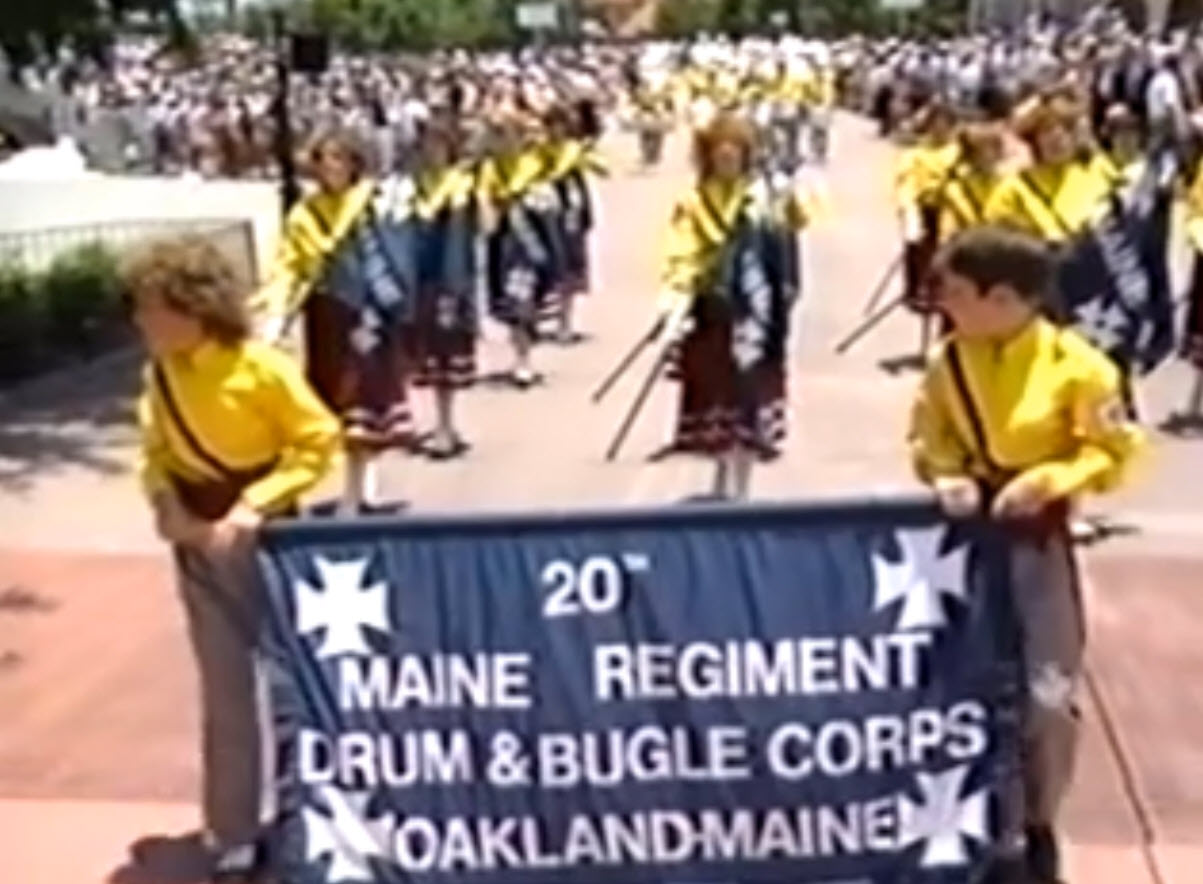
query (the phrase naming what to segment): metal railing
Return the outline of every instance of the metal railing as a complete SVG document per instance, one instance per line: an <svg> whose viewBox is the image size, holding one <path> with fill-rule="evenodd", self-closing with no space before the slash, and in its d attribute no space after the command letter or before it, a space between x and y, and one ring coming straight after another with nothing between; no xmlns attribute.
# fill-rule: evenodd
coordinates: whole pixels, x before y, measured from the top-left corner
<svg viewBox="0 0 1203 884"><path fill-rule="evenodd" d="M58 256L91 245L100 245L121 253L146 241L171 235L194 234L210 240L231 263L241 283L249 287L255 285L259 279L253 227L250 221L237 219L189 219L185 220L138 220L67 226L12 232L0 232L0 265L16 264L28 270L39 271L48 268Z"/></svg>

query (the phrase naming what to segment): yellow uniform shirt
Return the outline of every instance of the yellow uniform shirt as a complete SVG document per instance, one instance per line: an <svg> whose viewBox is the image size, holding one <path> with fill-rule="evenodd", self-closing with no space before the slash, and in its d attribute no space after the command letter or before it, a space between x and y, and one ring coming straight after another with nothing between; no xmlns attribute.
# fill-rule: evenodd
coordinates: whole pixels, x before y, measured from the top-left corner
<svg viewBox="0 0 1203 884"><path fill-rule="evenodd" d="M950 179L950 173L959 157L959 147L953 143L938 146L923 144L910 148L901 155L896 171L895 190L898 207L908 209L923 205L937 204L941 197L942 189Z"/></svg>
<svg viewBox="0 0 1203 884"><path fill-rule="evenodd" d="M247 471L275 462L273 470L243 491L243 502L265 514L282 510L317 483L331 467L340 445L340 425L308 385L298 365L290 356L266 344L249 341L229 348L209 341L190 353L159 361L177 407L189 431L208 455L232 471ZM189 482L220 481L223 477L204 461L181 433L148 369L139 408L142 443L140 474L145 491L151 496L171 488L171 475Z"/></svg>
<svg viewBox="0 0 1203 884"><path fill-rule="evenodd" d="M1112 362L1075 333L1037 317L1012 339L1003 342L969 339L956 341L966 381L989 448L988 456L979 450L974 429L950 367L947 340L937 349L915 401L909 437L914 469L924 482L942 477L967 476L996 483L995 468L1014 474L1037 472L1045 478L1054 494L1066 498L1082 491L1106 491L1118 485L1144 441L1140 429L1127 418L1122 404L1119 373Z"/></svg>
<svg viewBox="0 0 1203 884"><path fill-rule="evenodd" d="M374 181L364 180L337 194L318 192L308 196L293 207L285 221L275 261L265 286L252 296L248 305L253 312L279 317L293 313L308 294L310 287L317 282L323 264L369 204L375 189Z"/></svg>
<svg viewBox="0 0 1203 884"><path fill-rule="evenodd" d="M940 206L940 234L942 240L947 240L958 233L984 224L986 207L1003 179L998 175L966 170L952 178L946 186Z"/></svg>
<svg viewBox="0 0 1203 884"><path fill-rule="evenodd" d="M690 296L706 292L717 269L722 250L746 203L751 185L749 180L726 183L711 179L701 183L684 196L675 206L670 224L662 282L668 292ZM790 228L799 229L806 225L809 215L800 195L792 194L781 205L774 208L782 213L782 219Z"/></svg>
<svg viewBox="0 0 1203 884"><path fill-rule="evenodd" d="M569 139L548 145L545 156L548 167L547 178L552 181L557 181L573 172L581 172L585 174L604 175L608 174L607 167L590 142L577 139Z"/></svg>
<svg viewBox="0 0 1203 884"><path fill-rule="evenodd" d="M534 150L524 150L512 155L492 158L484 163L481 174L481 189L491 200L499 202L514 199L522 196L532 187L542 182L547 172L547 163L541 153Z"/></svg>
<svg viewBox="0 0 1203 884"><path fill-rule="evenodd" d="M423 170L415 176L415 192L414 207L417 216L425 220L432 220L445 208L459 208L467 204L473 197L473 189L476 184L473 177L467 169L458 165L450 165L439 168Z"/></svg>
<svg viewBox="0 0 1203 884"><path fill-rule="evenodd" d="M993 194L986 208L987 223L1003 225L1032 234L1050 243L1059 244L1068 240L1084 229L1103 205L1112 186L1111 178L1097 163L1084 164L1076 161L1059 166L1034 166L1006 177Z"/></svg>

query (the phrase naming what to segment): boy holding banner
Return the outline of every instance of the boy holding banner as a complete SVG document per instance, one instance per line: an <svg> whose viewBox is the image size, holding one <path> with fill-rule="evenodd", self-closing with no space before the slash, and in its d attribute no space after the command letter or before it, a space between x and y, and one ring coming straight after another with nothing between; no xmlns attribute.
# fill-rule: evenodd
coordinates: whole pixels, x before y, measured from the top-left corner
<svg viewBox="0 0 1203 884"><path fill-rule="evenodd" d="M1060 872L1054 821L1070 781L1076 752L1078 711L1074 701L1084 644L1082 600L1067 522L1071 500L1082 493L1107 491L1119 484L1143 441L1139 430L1126 415L1117 367L1079 336L1044 319L1040 312L1055 283L1056 263L1048 248L1029 234L983 226L956 236L939 255L937 303L952 325L951 335L935 350L915 403L909 437L916 473L932 487L948 515L965 518L983 512L1006 522L1012 536L1011 583L1027 677L1021 779L1003 799L1004 851L997 881L1056 884Z"/></svg>
<svg viewBox="0 0 1203 884"><path fill-rule="evenodd" d="M263 862L260 839L261 751L253 648L257 626L259 583L253 559L253 534L265 519L294 510L298 496L316 484L331 467L340 445L340 424L319 400L292 359L269 344L249 341L250 327L233 271L220 253L203 239L187 238L154 243L138 254L124 271L129 307L151 357L139 410L142 441L141 479L153 512L159 536L173 546L179 587L200 675L204 824L214 856L214 884L250 884Z"/></svg>

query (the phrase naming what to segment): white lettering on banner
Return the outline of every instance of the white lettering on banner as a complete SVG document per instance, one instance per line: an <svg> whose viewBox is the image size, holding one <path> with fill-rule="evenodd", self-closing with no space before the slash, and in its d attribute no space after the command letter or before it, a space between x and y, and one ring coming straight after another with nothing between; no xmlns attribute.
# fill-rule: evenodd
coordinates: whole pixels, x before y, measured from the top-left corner
<svg viewBox="0 0 1203 884"><path fill-rule="evenodd" d="M395 658L379 656L363 657L344 657L339 660L339 702L341 710L423 708L472 708L525 709L531 707L531 656L525 653L482 653L456 654L405 655Z"/></svg>
<svg viewBox="0 0 1203 884"><path fill-rule="evenodd" d="M934 640L928 631L864 637L782 639L771 643L754 640L734 640L722 643L694 642L680 647L667 644L602 644L593 649L594 694L598 702L824 695L917 688L923 652Z"/></svg>
<svg viewBox="0 0 1203 884"><path fill-rule="evenodd" d="M987 711L978 701L963 701L946 710L917 709L900 716L872 716L859 721L832 720L812 725L795 722L786 723L775 729L766 742L765 756L773 776L788 781L802 780L813 775L838 778L860 773L925 765L942 754L955 761L964 761L981 755L988 746Z"/></svg>
<svg viewBox="0 0 1203 884"><path fill-rule="evenodd" d="M472 782L475 778L475 767L470 736L466 730L449 731L425 730L385 734L362 732L350 732L333 737L308 729L302 729L297 738L299 776L303 783L315 785L336 784L344 788L403 788L421 785L445 785Z"/></svg>
<svg viewBox="0 0 1203 884"><path fill-rule="evenodd" d="M395 828L391 845L392 860L405 872L418 873L512 869L552 869L587 865L600 867L638 864L677 865L690 862L791 860L871 853L896 853L899 849L899 796L893 795L842 805L753 810L745 808L686 811L659 809L628 814L572 815L555 842L537 818L528 816L499 818L453 817L441 822L418 816L404 816Z"/></svg>
<svg viewBox="0 0 1203 884"><path fill-rule="evenodd" d="M746 729L738 726L717 726L704 729L699 736L688 726L666 727L647 725L628 732L616 729L595 733L546 733L539 736L536 753L539 785L549 789L569 789L584 785L601 788L618 786L625 783L723 781L745 780L752 775Z"/></svg>

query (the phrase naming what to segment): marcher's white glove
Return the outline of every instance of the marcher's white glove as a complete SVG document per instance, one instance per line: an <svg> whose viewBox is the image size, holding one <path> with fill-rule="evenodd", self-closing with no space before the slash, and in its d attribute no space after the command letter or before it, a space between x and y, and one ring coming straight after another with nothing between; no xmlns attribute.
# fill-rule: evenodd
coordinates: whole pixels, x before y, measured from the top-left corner
<svg viewBox="0 0 1203 884"><path fill-rule="evenodd" d="M678 292L666 292L660 296L660 316L658 342L663 346L668 346L676 343L682 339L688 330L690 309L693 301L689 295Z"/></svg>
<svg viewBox="0 0 1203 884"><path fill-rule="evenodd" d="M905 207L902 211L902 218L903 238L906 243L916 243L921 241L924 236L922 218L918 206L912 205Z"/></svg>

